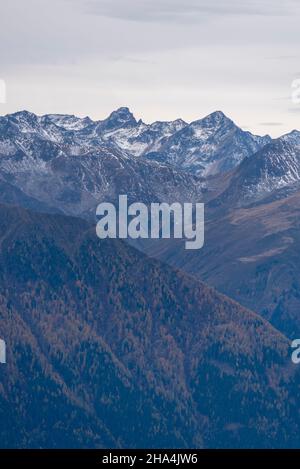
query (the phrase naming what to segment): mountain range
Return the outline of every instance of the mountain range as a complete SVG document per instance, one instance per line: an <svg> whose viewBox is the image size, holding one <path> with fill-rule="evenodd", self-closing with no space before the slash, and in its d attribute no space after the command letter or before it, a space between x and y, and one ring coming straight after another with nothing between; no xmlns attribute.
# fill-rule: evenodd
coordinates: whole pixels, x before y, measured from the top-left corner
<svg viewBox="0 0 300 469"><path fill-rule="evenodd" d="M8 360L3 369L0 391L0 437L4 447L297 447L299 439L299 371L291 361L290 340L300 336L299 235L300 185L300 132L296 130L277 139L246 133L220 111L190 123L181 120L145 124L124 107L115 111L106 119L97 121L66 115L38 115L25 111L0 117L0 337L7 340ZM95 234L95 207L102 201L117 201L119 194L127 194L130 202L205 202L205 246L200 251L187 252L180 240L136 240L134 247L117 240L98 240Z"/></svg>
<svg viewBox="0 0 300 469"><path fill-rule="evenodd" d="M148 203L161 200L171 201L174 196L179 200L199 200L202 190L198 177L188 174L169 165L143 159L134 158L103 135L115 127L119 128L121 119L125 128L131 123L123 122L123 111L121 110L105 121L98 123L92 123L87 119L78 119L72 116L47 116L39 117L27 112L23 112L0 118L0 183L3 188L0 198L3 203L13 201L34 209L35 202L39 210L42 204L46 211L55 210L71 215L94 217L95 207L102 200L115 200L119 193L126 193L131 201L140 200Z"/></svg>
<svg viewBox="0 0 300 469"><path fill-rule="evenodd" d="M122 154L164 163L170 163L174 166L197 175L208 175L226 171L234 167L245 158L250 156L272 140L270 136L259 137L242 130L230 119L219 111L189 124L180 119L169 122L162 122L158 121L151 124L145 124L142 120L137 121L128 108L121 108L111 113L107 119L100 121L91 121L91 119L65 115L52 115L38 116L25 111L2 117L0 121L0 154L13 156L19 151L30 155L47 153L46 160L65 153L71 156L87 156L90 152L104 147Z"/></svg>

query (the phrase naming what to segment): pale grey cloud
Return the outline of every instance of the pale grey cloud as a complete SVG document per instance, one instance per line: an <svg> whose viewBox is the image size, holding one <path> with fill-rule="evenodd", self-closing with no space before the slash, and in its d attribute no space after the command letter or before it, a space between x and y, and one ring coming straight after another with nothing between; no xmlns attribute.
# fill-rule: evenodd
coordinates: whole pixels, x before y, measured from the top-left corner
<svg viewBox="0 0 300 469"><path fill-rule="evenodd" d="M263 16L286 15L291 14L293 10L297 5L295 0L289 0L284 3L278 0L266 0L262 1L256 0L196 0L112 0L79 0L85 7L87 11L105 16L127 20L141 21L145 22L154 21L164 22L173 21L198 21L202 15L206 21L208 16L237 15L265 15Z"/></svg>
<svg viewBox="0 0 300 469"><path fill-rule="evenodd" d="M274 134L298 126L298 110L291 112L291 83L299 67L299 40L300 0L170 0L25 0L1 0L0 29L0 79L4 79L7 85L7 103L0 106L0 114L24 108L40 113L55 112L69 112L101 119L114 108L123 105L130 106L137 116L146 121L182 117L188 122L220 108L238 123L245 121L253 132L262 133L273 129ZM258 124L282 123L282 127Z"/></svg>
<svg viewBox="0 0 300 469"><path fill-rule="evenodd" d="M281 56L266 57L266 60L274 60L281 61L300 60L300 55L279 55Z"/></svg>
<svg viewBox="0 0 300 469"><path fill-rule="evenodd" d="M275 127L285 125L281 122L262 122L264 123L259 123L260 126L267 127Z"/></svg>

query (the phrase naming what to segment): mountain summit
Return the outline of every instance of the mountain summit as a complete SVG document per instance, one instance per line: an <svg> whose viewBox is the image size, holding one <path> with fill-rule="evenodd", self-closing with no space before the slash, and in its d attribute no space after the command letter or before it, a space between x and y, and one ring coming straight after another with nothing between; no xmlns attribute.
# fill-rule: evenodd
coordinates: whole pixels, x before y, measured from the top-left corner
<svg viewBox="0 0 300 469"><path fill-rule="evenodd" d="M249 132L246 132L241 129L221 111L217 111L199 120L193 122L171 136L166 140L156 152L147 153L146 157L160 161L167 162L188 171L204 176L225 172L235 167L244 159L250 156L261 148L272 139L269 136L261 137L253 135Z"/></svg>
<svg viewBox="0 0 300 469"><path fill-rule="evenodd" d="M125 127L137 125L137 122L133 115L130 111L128 107L120 107L120 108L112 112L109 117L102 122L103 126L102 128L106 130L115 129L122 127Z"/></svg>

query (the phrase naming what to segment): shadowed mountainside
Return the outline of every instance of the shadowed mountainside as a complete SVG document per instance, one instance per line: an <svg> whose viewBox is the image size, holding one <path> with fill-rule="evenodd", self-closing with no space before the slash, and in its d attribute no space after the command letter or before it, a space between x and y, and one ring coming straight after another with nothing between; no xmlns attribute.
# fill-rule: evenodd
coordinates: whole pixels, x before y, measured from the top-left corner
<svg viewBox="0 0 300 469"><path fill-rule="evenodd" d="M244 161L233 171L207 180L207 186L205 214L205 243L202 250L191 252L186 251L182 242L175 240L139 240L139 247L150 255L154 256L203 280L225 294L269 320L274 326L292 339L299 337L300 329L300 273L299 269L300 235L299 217L300 203L300 159L299 146L290 138L295 134L294 141L299 134L294 132L265 146L262 150Z"/></svg>
<svg viewBox="0 0 300 469"><path fill-rule="evenodd" d="M95 230L84 221L57 215L43 215L12 207L0 206L0 337L7 341L7 364L1 367L0 406L0 439L2 447L294 447L298 445L300 421L298 408L299 392L299 371L291 361L289 341L257 315L247 310L198 281L157 261L152 260L120 241L96 239Z"/></svg>

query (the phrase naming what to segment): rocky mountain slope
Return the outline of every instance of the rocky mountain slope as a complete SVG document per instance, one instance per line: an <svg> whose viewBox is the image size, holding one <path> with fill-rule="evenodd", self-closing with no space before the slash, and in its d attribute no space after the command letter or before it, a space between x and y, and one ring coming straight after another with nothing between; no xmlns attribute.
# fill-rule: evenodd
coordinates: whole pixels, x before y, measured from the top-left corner
<svg viewBox="0 0 300 469"><path fill-rule="evenodd" d="M63 156L76 157L84 157L101 152L111 153L117 156L132 156L138 159L157 161L161 164L172 164L172 166L201 176L223 172L235 167L243 160L257 151L270 141L270 137L259 137L243 131L221 112L216 112L204 118L188 124L180 119L169 122L156 122L148 124L136 120L128 108L119 108L103 121L92 121L91 119L65 115L51 115L39 116L25 111L5 116L0 118L0 158L14 157L23 160L22 166L23 170L40 161L41 169L52 159ZM14 169L4 160L3 165L5 170ZM24 161L24 153L27 157Z"/></svg>
<svg viewBox="0 0 300 469"><path fill-rule="evenodd" d="M249 157L271 141L271 138L267 136L263 137L255 136L248 132L243 131L220 111L212 114L204 118L191 123L167 139L159 149L145 155L149 158L169 163L175 166L200 175L206 176L225 172L237 166L240 162Z"/></svg>
<svg viewBox="0 0 300 469"><path fill-rule="evenodd" d="M300 155L296 137L298 132L293 132L287 136L273 141L251 157L245 160L234 170L223 176L207 179L205 239L205 245L201 250L190 253L185 250L181 242L172 240L143 242L141 247L144 251L186 271L197 276L235 300L259 313L291 338L298 338L300 333L299 268L300 239L299 234Z"/></svg>
<svg viewBox="0 0 300 469"><path fill-rule="evenodd" d="M266 198L278 195L285 196L286 192L294 188L298 189L300 182L300 148L292 138L289 140L287 136L273 141L265 146L250 158L243 160L241 164L232 172L232 176L229 179L230 182L227 189L220 193L218 200L221 205L226 205L232 208L239 205L245 206L251 204L256 203Z"/></svg>
<svg viewBox="0 0 300 469"><path fill-rule="evenodd" d="M202 190L201 182L198 178L165 164L135 158L101 137L101 132L109 131L119 125L125 125L122 119L122 111L112 118L113 124L110 120L92 124L89 119L79 119L72 116L55 116L51 115L40 117L27 112L17 113L0 119L0 182L6 191L0 194L0 201L7 202L11 199L17 203L26 207L53 211L55 210L68 214L93 218L96 206L102 201L115 201L120 194L127 194L130 200L148 203L158 201L191 201L201 199Z"/></svg>

